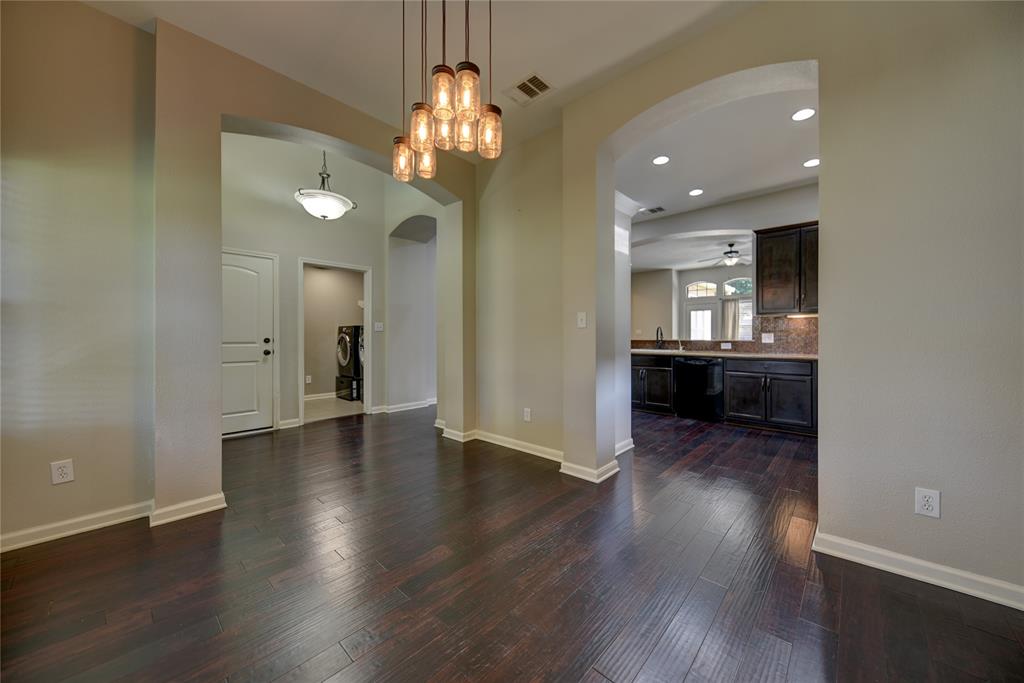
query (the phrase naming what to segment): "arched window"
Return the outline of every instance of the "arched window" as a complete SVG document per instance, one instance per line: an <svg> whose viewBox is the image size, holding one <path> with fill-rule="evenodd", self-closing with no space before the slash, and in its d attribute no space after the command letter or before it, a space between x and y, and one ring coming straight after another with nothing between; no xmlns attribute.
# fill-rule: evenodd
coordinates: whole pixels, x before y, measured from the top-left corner
<svg viewBox="0 0 1024 683"><path fill-rule="evenodd" d="M717 295L717 284L713 282L703 281L691 283L686 286L686 298L691 298L712 297Z"/></svg>
<svg viewBox="0 0 1024 683"><path fill-rule="evenodd" d="M725 296L738 296L751 295L753 291L753 286L752 279L748 277L741 277L728 280L723 285L723 289Z"/></svg>

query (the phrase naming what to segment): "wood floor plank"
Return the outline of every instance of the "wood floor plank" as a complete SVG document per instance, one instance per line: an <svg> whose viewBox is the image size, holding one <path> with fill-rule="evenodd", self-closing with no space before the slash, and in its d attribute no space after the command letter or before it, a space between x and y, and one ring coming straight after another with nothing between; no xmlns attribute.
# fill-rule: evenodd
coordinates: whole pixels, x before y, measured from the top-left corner
<svg viewBox="0 0 1024 683"><path fill-rule="evenodd" d="M432 409L386 415L350 416L289 430L224 441L222 470L227 509L151 529L143 519L6 553L0 559L0 674L4 681L361 681L471 681L582 680L590 683L699 680L879 681L900 680L1019 680L1024 664L1024 619L1014 610L810 551L817 515L816 441L812 438L636 412L633 416L634 449L619 457L621 473L597 486L559 473L558 464L485 442L458 443L438 436Z"/></svg>

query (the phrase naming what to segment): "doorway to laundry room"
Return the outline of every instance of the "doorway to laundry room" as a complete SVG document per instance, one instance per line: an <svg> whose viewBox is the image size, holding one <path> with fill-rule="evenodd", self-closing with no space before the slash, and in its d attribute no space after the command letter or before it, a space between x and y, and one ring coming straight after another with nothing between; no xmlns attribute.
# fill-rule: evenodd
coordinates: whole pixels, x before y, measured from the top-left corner
<svg viewBox="0 0 1024 683"><path fill-rule="evenodd" d="M303 420L309 422L363 413L365 393L368 385L368 370L365 325L367 314L366 308L367 272L324 262L303 261L301 271L302 315L301 348L303 359Z"/></svg>

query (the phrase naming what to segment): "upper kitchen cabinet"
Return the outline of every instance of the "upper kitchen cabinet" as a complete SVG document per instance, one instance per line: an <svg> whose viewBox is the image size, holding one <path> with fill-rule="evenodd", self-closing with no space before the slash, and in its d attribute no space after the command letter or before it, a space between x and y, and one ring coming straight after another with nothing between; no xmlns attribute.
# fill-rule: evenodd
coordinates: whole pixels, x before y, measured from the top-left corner
<svg viewBox="0 0 1024 683"><path fill-rule="evenodd" d="M818 312L818 222L755 231L755 271L756 315L780 315Z"/></svg>

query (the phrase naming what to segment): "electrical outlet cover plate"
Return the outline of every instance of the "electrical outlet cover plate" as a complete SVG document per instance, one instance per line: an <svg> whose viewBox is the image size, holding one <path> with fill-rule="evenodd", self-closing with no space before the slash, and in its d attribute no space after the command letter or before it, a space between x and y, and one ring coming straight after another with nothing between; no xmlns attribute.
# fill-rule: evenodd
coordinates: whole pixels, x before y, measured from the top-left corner
<svg viewBox="0 0 1024 683"><path fill-rule="evenodd" d="M305 383L307 384L311 384L312 379L311 375L306 375L305 378Z"/></svg>
<svg viewBox="0 0 1024 683"><path fill-rule="evenodd" d="M774 343L774 333L762 333L762 343L769 344Z"/></svg>
<svg viewBox="0 0 1024 683"><path fill-rule="evenodd" d="M915 514L919 514L936 518L940 518L940 500L941 492L937 490L926 489L918 487L915 490Z"/></svg>
<svg viewBox="0 0 1024 683"><path fill-rule="evenodd" d="M58 461L50 463L51 473L51 483L55 485L70 482L74 480L74 474L73 461L69 459L68 460Z"/></svg>
<svg viewBox="0 0 1024 683"><path fill-rule="evenodd" d="M384 323L382 322L375 322L374 325L374 331L376 332L380 332L384 331Z"/></svg>

